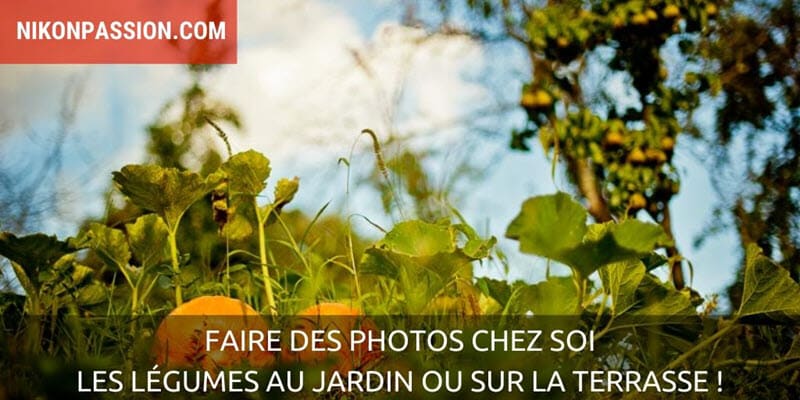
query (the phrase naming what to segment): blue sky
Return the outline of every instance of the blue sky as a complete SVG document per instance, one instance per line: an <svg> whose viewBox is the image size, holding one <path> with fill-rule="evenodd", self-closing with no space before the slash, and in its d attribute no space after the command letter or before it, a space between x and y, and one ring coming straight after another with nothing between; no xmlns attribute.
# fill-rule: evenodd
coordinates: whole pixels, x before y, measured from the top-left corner
<svg viewBox="0 0 800 400"><path fill-rule="evenodd" d="M336 160L348 156L353 145L358 151L351 161L352 176L365 176L373 166L367 139L357 137L361 128L373 128L382 138L391 132L416 148L433 151L427 164L437 181L447 180L455 163L467 160L485 173L483 179L457 186L458 207L477 229L500 237L526 197L570 188L563 177L550 178L550 164L538 146L528 154L507 149L509 130L524 123L524 114L519 110L493 117L487 110L515 103L528 65L523 53L511 47L486 48L465 39L422 39L423 34L396 24L402 10L391 1L240 1L240 64L224 67L207 78L211 93L240 108L246 125L243 134L232 135L234 151L255 148L273 159L273 177L299 175L302 183L297 205L313 213L331 200L333 210L363 214L386 226L393 220L380 211L379 197L370 190L358 190L345 198L346 171ZM165 101L175 96L189 81L183 69L177 66L0 66L0 120L11 121L11 131L0 134L0 162L20 165L40 155L54 129L62 91L72 82L82 82L83 94L76 122L70 132L61 184L67 188L69 206L41 228L63 236L73 233L77 222L88 216L101 214L102 197L109 184L111 171L143 159L144 128ZM705 169L688 148L693 144L680 140L675 160L683 180L681 193L672 201L678 246L694 265L694 287L704 295L722 291L731 280L738 258L738 241L732 231L710 238L702 249L693 249L692 242L709 221L716 200ZM517 254L516 243L502 239L500 244L513 261L509 279L537 280L544 276L545 261ZM480 131L458 122L480 114ZM500 270L484 270L477 272L499 276Z"/></svg>

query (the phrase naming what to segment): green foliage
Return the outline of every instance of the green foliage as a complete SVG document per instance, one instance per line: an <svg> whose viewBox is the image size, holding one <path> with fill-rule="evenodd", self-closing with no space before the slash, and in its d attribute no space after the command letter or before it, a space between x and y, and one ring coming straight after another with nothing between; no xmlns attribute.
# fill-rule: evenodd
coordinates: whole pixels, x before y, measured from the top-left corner
<svg viewBox="0 0 800 400"><path fill-rule="evenodd" d="M20 278L20 282L25 290L32 289L39 281L39 273L45 271L59 259L71 251L70 247L67 242L60 241L54 236L49 236L39 233L22 237L18 237L8 232L0 232L0 254L18 266L25 276Z"/></svg>
<svg viewBox="0 0 800 400"><path fill-rule="evenodd" d="M105 265L115 270L126 268L131 257L131 253L127 239L122 231L110 228L102 224L96 223L91 223L87 229L71 242L75 248L91 248L103 261Z"/></svg>
<svg viewBox="0 0 800 400"><path fill-rule="evenodd" d="M789 317L796 319L800 316L800 285L790 278L788 271L782 268L778 268L773 261L761 255L761 249L754 245L750 245L747 250L746 264L744 274L743 294L741 303L737 313L740 318L757 315L765 315L783 318Z"/></svg>
<svg viewBox="0 0 800 400"><path fill-rule="evenodd" d="M285 178L281 178L277 183L274 192L274 199L272 207L277 210L281 208L286 204L292 201L299 189L299 178L296 177L291 179Z"/></svg>
<svg viewBox="0 0 800 400"><path fill-rule="evenodd" d="M128 237L129 245L140 266L144 268L155 266L165 261L169 258L168 240L168 229L163 220L154 214L149 214L138 217L134 223L124 225Z"/></svg>
<svg viewBox="0 0 800 400"><path fill-rule="evenodd" d="M489 255L481 251L475 251L479 246L487 251L494 245L494 237L484 241L472 236L467 243L470 248L469 254L457 243L461 227L445 221L430 223L418 220L400 222L379 241L365 251L360 268L362 274L379 276L397 284L397 290L404 312L412 315L424 313L433 299L439 296L459 296L461 291L458 282L463 281L471 282L472 277L472 263ZM385 296L393 297L395 293L386 293Z"/></svg>
<svg viewBox="0 0 800 400"><path fill-rule="evenodd" d="M510 311L517 313L522 313L531 312L537 316L547 315L554 316L562 316L574 314L577 308L579 299L576 288L571 279L563 277L551 277L544 281L531 285L523 285L517 288L516 295L514 298L514 302L510 304Z"/></svg>
<svg viewBox="0 0 800 400"><path fill-rule="evenodd" d="M253 150L233 155L230 159L223 163L220 169L224 172L228 182L229 190L232 196L243 195L251 197L257 196L265 189L267 180L271 171L269 160L263 155Z"/></svg>
<svg viewBox="0 0 800 400"><path fill-rule="evenodd" d="M453 209L444 220L435 192L417 155L407 150L384 162L376 137L374 144L387 212L398 194L388 172L395 174L416 207L417 219L402 219L372 245L354 234L348 218L324 215L327 205L312 218L298 211L282 211L299 191L299 179L278 179L270 200L261 200L271 173L269 159L253 150L224 157L207 148L198 172L186 171L184 157L206 121L219 119L238 127L238 116L226 106L209 101L198 84L182 94L183 114L176 120L159 120L149 128L151 157L160 165L129 165L114 173L114 184L129 202L118 210L112 205L105 223L87 223L76 237L63 241L41 234L22 237L0 232L0 254L9 259L24 291L25 315L47 315L51 324L3 325L10 340L0 345L0 355L24 337L27 351L78 358L98 354L128 368L133 355L119 349L132 349L153 333L151 323L162 313L181 303L183 295L224 294L242 299L264 314L287 315L325 300L349 301L372 315L427 314L437 323L451 317L500 315L502 323L532 315L562 319L569 327L595 331L598 349L559 359L532 360L536 369L719 369L742 390L736 396L763 397L765 388L796 394L797 364L800 354L796 323L800 312L800 286L768 256L778 242L784 263L795 269L792 239L791 198L797 167L794 156L768 161L760 184L767 194L751 212L743 209L740 220L758 223L757 238L767 256L755 245L748 246L740 302L730 317L713 316L714 302L704 303L695 292L661 280L653 269L680 261L669 228L669 201L681 189L672 158L678 136L699 133L688 123L703 94L727 94L720 126L728 131L746 123L765 128L776 108L767 92L779 93L792 110L799 104L782 82L793 82L791 59L780 40L770 37L762 47L750 39L768 30L742 17L720 16L720 1L612 1L568 2L510 11L515 2L466 1L486 21L500 17L504 31L525 44L534 65L519 99L530 120L512 143L524 149L529 138L537 135L545 149L564 162L586 206L564 193L528 199L508 226L506 236L519 242L520 251L572 267L572 276L550 276L539 282L513 282L476 276L475 265L501 256L494 237L483 238ZM585 93L587 64L601 55L609 74L624 74L640 105L622 111L608 93ZM724 76L691 70L682 77L667 69L661 54L671 41L695 68L705 60L718 61ZM68 332L66 315L126 316L120 325L109 319ZM782 27L792 26L794 4L776 1L773 23ZM1 296L0 314L20 307L20 298ZM645 210L660 226L632 218L640 210ZM777 204L790 213L761 213ZM167 297L175 290L175 303Z"/></svg>
<svg viewBox="0 0 800 400"><path fill-rule="evenodd" d="M599 270L599 275L603 286L611 302L611 309L612 315L619 315L624 313L632 308L636 305L636 291L645 276L646 271L644 265L638 260L631 260L608 264Z"/></svg>
<svg viewBox="0 0 800 400"><path fill-rule="evenodd" d="M564 192L553 195L534 197L524 202L520 214L510 223L505 236L520 241L520 251L549 258L572 267L579 273L581 278L586 278L602 266L612 263L641 258L649 255L659 246L667 244L669 240L659 226L631 219L616 223L612 222L601 224L586 225L588 215L585 209Z"/></svg>
<svg viewBox="0 0 800 400"><path fill-rule="evenodd" d="M124 194L136 205L146 210L154 212L163 218L169 229L174 232L177 228L180 220L189 207L211 191L222 180L218 173L205 178L196 173L179 170L175 168L166 168L155 165L129 165L113 173L113 180L119 190Z"/></svg>
<svg viewBox="0 0 800 400"><path fill-rule="evenodd" d="M593 1L588 3L561 3L525 10L520 25L526 36L517 38L526 45L534 65L532 80L523 87L520 104L528 113L531 124L524 130L515 132L512 142L516 148L527 149L526 139L538 134L544 147L565 159L576 183L586 178L576 164L589 161L595 166L593 174L605 198L597 199L589 187L578 185L581 193L591 201L595 216L602 220L607 218L605 208L617 216L645 208L651 215L660 216L664 206L679 189L678 175L670 163L676 139L685 129L680 123L682 113L691 113L698 104L698 97L694 89L669 82L669 70L659 54L670 38L685 38L713 26L716 2L692 2L667 1L658 3ZM599 59L606 75L623 73L630 77L630 85L638 96L639 106L622 110L613 94L601 92L584 95L581 82L586 79L588 59ZM510 15L514 10L508 4L503 10ZM614 56L599 56L610 52Z"/></svg>
<svg viewBox="0 0 800 400"><path fill-rule="evenodd" d="M589 225L587 210L565 193L535 197L525 201L518 216L509 225L507 235L519 241L522 251L572 266L573 276L551 276L540 282L526 283L474 277L474 265L495 256L496 238L483 238L454 211L458 222L410 220L397 223L384 237L365 249L350 238L342 244L353 256L344 257L335 241L348 229L318 217L298 224L301 214L280 212L298 191L297 179L284 179L276 183L273 200L259 205L255 198L265 187L267 158L250 151L210 173L213 178L189 178L202 183L204 194L192 204L166 207L177 200L164 197L181 191L164 191L157 202L150 199L139 204L153 204L162 212L143 215L119 229L96 223L87 224L78 235L65 241L39 234L20 238L7 233L0 234L0 253L12 260L21 283L30 272L36 272L36 286L28 285L25 309L28 315L65 315L54 322L67 327L67 315L89 313L108 316L135 315L121 324L80 328L106 339L80 345L106 355L111 345L116 355L131 363L134 353L119 355L119 346L130 350L139 345L141 332L153 335L146 322L162 310L173 307L162 296L164 290L181 287L192 295L229 292L259 307L263 313L290 313L324 299L353 299L371 314L433 315L439 323L455 316L501 315L500 324L517 324L516 318L531 314L538 318L554 318L552 327L594 330L598 348L570 359L547 359L553 368L573 368L576 362L588 369L606 368L609 362L629 364L630 368L653 370L734 365L745 351L736 337L753 318L773 324L792 323L797 316L800 286L755 247L750 248L744 283L745 300L732 318L715 322L696 309L701 302L690 289L678 290L657 278L650 270L665 260L654 251L669 241L659 226L632 219ZM252 223L259 230L258 255L249 252L247 240L229 251L225 276L193 272L194 280L184 278L196 254L176 254L177 236L165 221L166 209L192 208L205 202L213 180L215 191L223 181L231 198L248 198L249 214L231 208L231 214L256 218ZM781 334L781 324L758 332L751 341L761 346L771 345L776 358L767 361L780 382L783 368L798 360L796 338ZM32 323L24 327L28 350L35 352L72 353L79 342L59 342L47 325ZM726 372L731 379L753 379L735 368ZM148 179L133 180L129 172L121 187L135 181L148 188L152 183ZM234 170L252 170L243 179L232 176ZM127 190L136 197L147 190ZM343 275L331 274L330 268L347 272ZM115 284L118 274L128 284ZM598 281L587 279L597 271ZM49 349L43 343L58 343Z"/></svg>
<svg viewBox="0 0 800 400"><path fill-rule="evenodd" d="M673 238L670 201L681 189L679 173L672 160L678 143L685 136L700 136L692 118L706 89L719 93L720 81L709 74L697 73L709 55L698 54L697 47L708 38L715 38L726 23L720 16L732 10L729 3L717 0L692 1L667 0L658 2L596 0L585 2L547 2L543 3L453 0L440 2L444 19L440 27L446 31L456 30L493 43L498 39L509 39L527 54L532 68L519 77L522 82L519 105L528 115L527 124L512 131L511 148L530 151L530 142L537 136L546 153L552 156L553 174L562 161L567 176L584 202L587 210L597 223L624 219L643 211L663 228L669 238ZM674 243L665 246L674 286L681 288L686 284L679 250ZM468 17L450 21L450 13L461 8L464 2ZM739 50L722 41L732 55ZM608 84L611 80L622 83L622 87Z"/></svg>

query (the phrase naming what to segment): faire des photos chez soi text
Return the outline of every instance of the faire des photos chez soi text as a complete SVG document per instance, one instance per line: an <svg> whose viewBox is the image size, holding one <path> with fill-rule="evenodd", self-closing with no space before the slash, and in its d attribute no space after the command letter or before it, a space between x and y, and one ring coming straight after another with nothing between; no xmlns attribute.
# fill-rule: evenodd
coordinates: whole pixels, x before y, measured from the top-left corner
<svg viewBox="0 0 800 400"><path fill-rule="evenodd" d="M594 331L554 330L548 332L541 330L477 330L467 333L462 330L397 330L385 331L373 329L356 329L345 331L335 329L317 330L209 330L205 331L205 342L206 351L237 351L246 352L259 351L278 352L287 348L292 351L307 351L336 352L367 347L372 350L400 352L409 351L460 352L466 349L481 352L492 352L496 351L509 352L557 352L566 351L577 352L594 350Z"/></svg>

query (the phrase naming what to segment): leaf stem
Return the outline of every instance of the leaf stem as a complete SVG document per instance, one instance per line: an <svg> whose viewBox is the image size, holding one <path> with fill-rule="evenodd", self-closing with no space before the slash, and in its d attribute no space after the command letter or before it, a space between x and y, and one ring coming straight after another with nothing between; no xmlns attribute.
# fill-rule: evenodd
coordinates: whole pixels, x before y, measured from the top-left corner
<svg viewBox="0 0 800 400"><path fill-rule="evenodd" d="M30 322L26 330L27 342L27 346L28 350L35 354L41 349L41 306L36 288L32 283L22 266L11 260L12 267L23 289L26 293L26 301L29 314Z"/></svg>
<svg viewBox="0 0 800 400"><path fill-rule="evenodd" d="M253 202L258 226L259 242L259 252L261 267L264 283L266 298L270 314L274 316L277 315L277 309L272 288L272 284L268 267L266 251L266 240L264 228L265 218L263 218L256 197L253 197Z"/></svg>
<svg viewBox="0 0 800 400"><path fill-rule="evenodd" d="M692 356L715 342L739 326L734 320L732 323L696 345L696 346L683 353L672 362L662 369L662 371L674 369L684 363Z"/></svg>
<svg viewBox="0 0 800 400"><path fill-rule="evenodd" d="M767 376L769 380L774 380L778 378L785 373L791 371L797 370L800 366L800 361L796 361L781 368Z"/></svg>
<svg viewBox="0 0 800 400"><path fill-rule="evenodd" d="M760 360L742 359L730 359L732 360L727 360L714 364L714 368L720 368L733 365L742 365L746 367L753 367L770 366L779 365L787 362L786 359Z"/></svg>
<svg viewBox="0 0 800 400"><path fill-rule="evenodd" d="M346 238L347 238L348 255L351 263L352 271L356 293L359 305L361 305L362 297L355 257L353 245L351 228L348 222Z"/></svg>
<svg viewBox="0 0 800 400"><path fill-rule="evenodd" d="M586 279L582 277L582 274L576 269L573 268L573 281L575 285L576 292L577 298L576 310L576 314L580 314L583 309L583 304L585 296L586 284Z"/></svg>
<svg viewBox="0 0 800 400"><path fill-rule="evenodd" d="M138 313L139 293L139 286L137 281L137 285L136 285L132 287L131 306L131 314L134 318L134 320Z"/></svg>
<svg viewBox="0 0 800 400"><path fill-rule="evenodd" d="M173 279L173 283L175 284L175 292L176 306L180 306L183 302L182 295L182 285L180 279L180 267L178 257L178 253L176 239L176 232L171 229L168 234L168 240L170 248L171 261L172 265L172 269L175 276Z"/></svg>

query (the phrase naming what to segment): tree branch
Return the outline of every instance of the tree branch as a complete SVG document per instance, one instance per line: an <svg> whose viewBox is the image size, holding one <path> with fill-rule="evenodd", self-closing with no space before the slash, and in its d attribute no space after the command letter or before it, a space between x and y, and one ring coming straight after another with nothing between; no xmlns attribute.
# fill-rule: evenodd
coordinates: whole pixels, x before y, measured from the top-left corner
<svg viewBox="0 0 800 400"><path fill-rule="evenodd" d="M574 159L566 157L569 169L581 193L588 203L587 208L588 211L596 221L600 223L612 220L612 216L606 200L602 195L600 187L591 165L589 161L585 159Z"/></svg>

